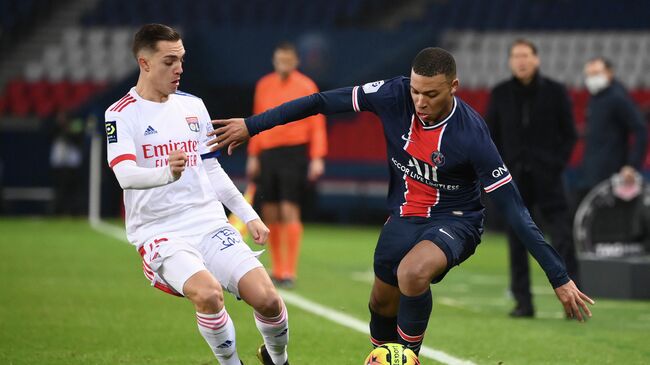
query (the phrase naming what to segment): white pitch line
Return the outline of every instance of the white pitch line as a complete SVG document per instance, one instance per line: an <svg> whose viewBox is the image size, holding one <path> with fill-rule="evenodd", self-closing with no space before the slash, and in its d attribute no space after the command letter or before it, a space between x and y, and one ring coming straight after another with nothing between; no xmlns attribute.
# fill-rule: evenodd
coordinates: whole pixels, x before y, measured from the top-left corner
<svg viewBox="0 0 650 365"><path fill-rule="evenodd" d="M283 290L279 290L284 301L301 309L329 320L345 327L355 330L364 334L369 335L368 323L343 313L324 306L303 297L295 293ZM475 365L473 362L455 357L444 352L425 346L421 347L420 355L448 365Z"/></svg>
<svg viewBox="0 0 650 365"><path fill-rule="evenodd" d="M91 221L90 223L91 227L100 233L111 237L117 240L128 243L125 230L114 225L109 224L101 221Z"/></svg>
<svg viewBox="0 0 650 365"><path fill-rule="evenodd" d="M369 336L368 323L310 300L294 293L283 290L279 290L284 301L305 311L324 318L338 324ZM461 359L438 350L423 345L420 351L420 355L448 365L477 365L469 360ZM124 242L126 241L126 234L124 230L113 225L100 221L90 223L90 226L98 232Z"/></svg>

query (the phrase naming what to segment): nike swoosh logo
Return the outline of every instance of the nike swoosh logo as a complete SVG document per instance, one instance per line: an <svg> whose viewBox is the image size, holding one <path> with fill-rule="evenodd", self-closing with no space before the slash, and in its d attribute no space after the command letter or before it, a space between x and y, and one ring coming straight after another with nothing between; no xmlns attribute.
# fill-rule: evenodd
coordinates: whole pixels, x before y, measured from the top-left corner
<svg viewBox="0 0 650 365"><path fill-rule="evenodd" d="M452 239L454 239L454 237L449 234L449 233L444 230L445 229L440 228L439 230L442 234L443 233L448 236Z"/></svg>
<svg viewBox="0 0 650 365"><path fill-rule="evenodd" d="M412 144L413 140L409 139L407 136L403 135L401 135L401 137L404 141L411 142Z"/></svg>

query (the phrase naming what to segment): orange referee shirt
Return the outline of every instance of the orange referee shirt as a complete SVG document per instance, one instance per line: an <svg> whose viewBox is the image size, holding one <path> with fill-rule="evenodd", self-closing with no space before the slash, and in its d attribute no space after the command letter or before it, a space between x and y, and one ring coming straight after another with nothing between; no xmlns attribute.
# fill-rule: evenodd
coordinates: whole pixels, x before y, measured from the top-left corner
<svg viewBox="0 0 650 365"><path fill-rule="evenodd" d="M248 152L250 156L258 156L261 151L272 148L305 144L309 144L309 155L310 159L325 157L327 150L326 118L320 114L270 129L255 136L249 141ZM286 80L282 80L278 74L274 72L263 77L257 82L254 99L254 114L258 114L285 102L319 92L318 88L312 80L298 71L292 71Z"/></svg>

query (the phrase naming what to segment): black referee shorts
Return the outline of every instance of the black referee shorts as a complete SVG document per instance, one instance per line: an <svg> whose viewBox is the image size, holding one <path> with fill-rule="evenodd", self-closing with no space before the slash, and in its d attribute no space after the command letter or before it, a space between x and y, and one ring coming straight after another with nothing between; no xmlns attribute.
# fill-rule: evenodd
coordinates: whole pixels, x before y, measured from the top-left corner
<svg viewBox="0 0 650 365"><path fill-rule="evenodd" d="M300 204L304 194L307 184L307 173L309 160L307 154L307 145L297 145L269 149L262 152L259 157L260 163L260 174L258 182L259 199L263 202L273 202L288 201Z"/></svg>

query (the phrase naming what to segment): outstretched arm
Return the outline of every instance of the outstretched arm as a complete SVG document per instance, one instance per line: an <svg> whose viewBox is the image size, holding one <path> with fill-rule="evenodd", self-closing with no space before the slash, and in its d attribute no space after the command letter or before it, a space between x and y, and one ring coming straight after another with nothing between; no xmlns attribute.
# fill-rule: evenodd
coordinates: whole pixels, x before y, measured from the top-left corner
<svg viewBox="0 0 650 365"><path fill-rule="evenodd" d="M215 129L207 135L217 137L206 143L212 151L228 146L228 153L231 154L232 150L246 141L251 137L265 130L294 121L318 114L332 114L355 111L352 95L353 87L347 87L314 94L287 102L260 114L249 117L245 119L239 118L213 121Z"/></svg>
<svg viewBox="0 0 650 365"><path fill-rule="evenodd" d="M585 302L594 304L593 300L579 290L568 276L562 259L552 246L547 243L538 227L536 226L523 202L517 189L512 181L489 193L489 195L514 231L520 240L544 270L558 298L562 304L568 317L584 321L584 316L591 317L591 313Z"/></svg>

